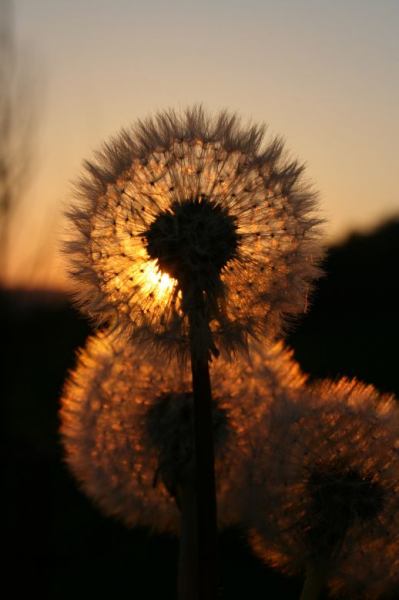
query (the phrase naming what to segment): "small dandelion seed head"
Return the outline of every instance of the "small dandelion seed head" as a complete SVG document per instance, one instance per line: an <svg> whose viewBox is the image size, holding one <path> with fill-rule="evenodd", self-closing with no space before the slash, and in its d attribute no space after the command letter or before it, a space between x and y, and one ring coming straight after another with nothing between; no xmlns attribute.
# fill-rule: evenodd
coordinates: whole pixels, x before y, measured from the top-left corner
<svg viewBox="0 0 399 600"><path fill-rule="evenodd" d="M193 408L190 371L172 363L166 365L160 357L146 361L139 346L125 344L111 333L100 333L89 339L65 385L61 401L61 435L68 465L85 492L105 514L117 517L129 526L144 525L159 531L179 531L179 514L175 500L177 486L192 476L193 447L192 442ZM251 432L267 409L268 403L265 399L271 398L283 380L287 387L294 389L303 383L303 377L290 353L280 342L264 350L258 344L253 348L250 361L227 362L222 357L210 364L215 398L213 411L219 525L238 523L240 516L237 490L241 490L239 479L243 457L248 455L251 447Z"/></svg>
<svg viewBox="0 0 399 600"><path fill-rule="evenodd" d="M321 255L319 220L315 212L317 196L304 179L302 165L288 157L279 138L264 144L262 126L243 126L237 116L222 112L212 117L201 108L195 107L179 115L172 111L158 113L154 118L139 122L106 144L93 161L86 163L86 173L77 186L77 198L68 214L69 230L65 247L70 259L72 278L76 285L76 297L81 307L99 324L113 323L117 331L149 347L155 346L167 354L187 354L189 348L188 323L194 297L201 293L204 308L203 332L198 337L207 349L215 346L227 355L247 348L248 338L266 335L272 338L281 331L287 316L304 311L312 281L320 273L318 266Z"/></svg>
<svg viewBox="0 0 399 600"><path fill-rule="evenodd" d="M193 476L193 444L192 440L193 408L190 373L176 364L165 365L162 360L145 361L140 346L125 344L113 334L100 333L89 340L65 386L61 404L61 432L68 464L85 491L105 514L117 517L129 526L144 525L159 531L179 531L179 515L175 500L177 486ZM215 392L214 427L219 524L228 523L237 518L230 499L243 429L241 410L236 408L232 399L233 393L227 371L228 365L222 360L213 366L213 377ZM236 370L232 369L232 378L237 377Z"/></svg>
<svg viewBox="0 0 399 600"><path fill-rule="evenodd" d="M328 381L278 392L255 432L253 446L259 450L253 458L248 486L249 496L243 499L243 509L251 527L251 544L256 554L273 566L290 573L305 571L308 562L328 566L328 584L333 595L355 598L378 598L398 584L399 550L399 456L398 452L399 411L394 397L380 394L372 387L343 379L335 383Z"/></svg>

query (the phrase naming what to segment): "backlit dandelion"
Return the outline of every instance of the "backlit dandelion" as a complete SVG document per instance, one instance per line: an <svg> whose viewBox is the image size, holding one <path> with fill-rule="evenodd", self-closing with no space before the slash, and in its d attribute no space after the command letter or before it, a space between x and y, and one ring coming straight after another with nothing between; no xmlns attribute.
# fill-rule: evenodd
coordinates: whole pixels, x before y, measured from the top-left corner
<svg viewBox="0 0 399 600"><path fill-rule="evenodd" d="M262 426L257 428L254 439L255 454L248 517L252 525L251 543L256 553L269 564L290 573L307 572L308 576L302 598L316 598L326 579L333 593L348 598L378 598L392 590L399 580L399 415L394 397L378 394L373 387L344 379L336 383L326 381L300 390L292 390L272 403Z"/></svg>
<svg viewBox="0 0 399 600"><path fill-rule="evenodd" d="M67 250L71 257L73 276L78 283L76 293L82 307L99 322L117 323L122 333L134 335L134 340L156 345L169 353L173 349L184 353L189 350L190 316L201 303L202 319L195 317L201 332L195 341L209 351L230 351L246 345L248 335L275 334L285 314L303 311L311 280L318 274L317 264L320 257L317 226L320 221L314 214L315 194L303 180L303 166L285 156L281 140L276 139L263 146L263 126L241 127L238 117L224 112L211 119L200 107L180 115L170 112L161 113L123 132L103 148L94 162L86 163L86 175L78 185L78 200L70 212L71 230Z"/></svg>
<svg viewBox="0 0 399 600"><path fill-rule="evenodd" d="M179 531L178 488L193 476L193 413L191 383L188 373L164 366L161 361L146 362L140 352L140 346L123 345L111 335L100 334L89 339L64 389L61 414L62 426L61 431L68 464L85 491L106 514L118 517L129 526L145 525L159 531ZM212 372L215 390L214 424L220 524L238 521L233 491L237 485L236 470L248 441L246 436L267 408L266 398L272 395L283 378L288 386L297 387L303 379L291 355L280 343L275 345L267 352L253 351L253 365L228 363L222 360L215 362Z"/></svg>
<svg viewBox="0 0 399 600"><path fill-rule="evenodd" d="M180 370L176 373L172 368L166 369L156 361L150 363L143 360L137 347L122 345L111 336L101 334L90 339L85 350L81 352L78 365L66 385L62 401L62 432L68 463L86 492L106 514L117 516L130 526L145 525L160 531L179 531L179 516L176 500L178 483L193 477L192 402L190 386ZM217 407L214 419L217 432L216 441L227 441L232 432L223 409Z"/></svg>

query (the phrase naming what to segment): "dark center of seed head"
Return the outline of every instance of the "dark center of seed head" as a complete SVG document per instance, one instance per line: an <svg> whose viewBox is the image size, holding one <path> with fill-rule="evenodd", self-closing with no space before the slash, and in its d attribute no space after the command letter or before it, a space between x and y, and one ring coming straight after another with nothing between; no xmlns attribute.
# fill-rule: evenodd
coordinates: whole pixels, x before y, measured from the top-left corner
<svg viewBox="0 0 399 600"><path fill-rule="evenodd" d="M144 234L147 252L151 258L157 260L160 270L167 273L182 285L193 282L203 290L213 286L218 279L221 271L231 259L235 257L238 244L238 239L236 219L230 215L225 208L203 196L181 202L175 201L168 210L160 213Z"/></svg>
<svg viewBox="0 0 399 600"><path fill-rule="evenodd" d="M308 533L313 550L321 556L329 556L340 546L348 529L357 521L365 522L376 517L383 508L384 498L383 490L379 484L369 478L362 476L357 470L342 471L338 469L328 469L324 471L315 471L310 477L308 482L311 499L310 509L308 514L309 524Z"/></svg>
<svg viewBox="0 0 399 600"><path fill-rule="evenodd" d="M159 459L158 470L155 476L160 476L172 495L174 495L178 484L188 478L193 477L194 441L194 404L192 392L171 392L161 394L147 412L144 424L149 443L155 449ZM226 440L229 430L227 412L220 407L216 398L212 408L213 429L215 440L215 450Z"/></svg>

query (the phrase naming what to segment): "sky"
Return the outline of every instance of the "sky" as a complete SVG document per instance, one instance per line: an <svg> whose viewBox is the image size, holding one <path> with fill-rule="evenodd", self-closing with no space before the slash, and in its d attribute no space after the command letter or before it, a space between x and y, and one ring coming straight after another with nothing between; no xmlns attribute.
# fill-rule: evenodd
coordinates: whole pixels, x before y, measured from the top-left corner
<svg viewBox="0 0 399 600"><path fill-rule="evenodd" d="M399 213L399 195L397 190L399 122L399 0L205 0L198 2L171 0L138 2L131 0L14 0L17 39L21 49L20 54L36 77L35 89L37 126L32 177L14 222L8 278L11 282L38 285L65 285L64 266L59 257L59 243L64 227L62 214L72 199L72 184L79 176L83 159L90 158L102 142L136 120L166 107L182 108L200 102L211 111L227 108L255 122L265 122L271 135L282 134L291 153L307 164L307 175L320 193L320 212L327 222L325 229L327 243L341 238L353 229L362 230Z"/></svg>

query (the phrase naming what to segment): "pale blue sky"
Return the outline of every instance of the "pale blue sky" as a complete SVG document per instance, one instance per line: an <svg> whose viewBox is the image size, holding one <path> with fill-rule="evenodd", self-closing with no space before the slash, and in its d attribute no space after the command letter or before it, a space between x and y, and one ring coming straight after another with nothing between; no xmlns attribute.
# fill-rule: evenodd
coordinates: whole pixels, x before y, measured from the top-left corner
<svg viewBox="0 0 399 600"><path fill-rule="evenodd" d="M327 234L331 239L343 235L351 228L363 228L399 211L399 195L397 190L399 121L399 0L354 0L204 1L200 3L178 0L137 2L125 0L15 0L18 36L34 55L37 68L43 73L44 86L37 159L37 174L29 194L25 222L15 239L21 248L15 271L23 265L24 238L30 233L34 245L50 220L54 231L49 238L47 255L52 258L61 221L57 216L70 194L70 183L79 173L81 162L108 137L138 118L164 107L183 107L194 102L202 102L211 110L226 107L256 121L267 121L271 133L283 134L293 154L307 163L309 176L320 191L322 212L328 220Z"/></svg>

